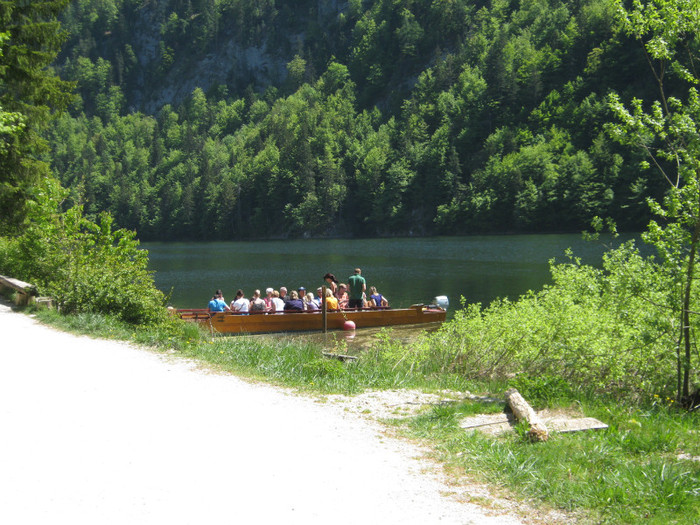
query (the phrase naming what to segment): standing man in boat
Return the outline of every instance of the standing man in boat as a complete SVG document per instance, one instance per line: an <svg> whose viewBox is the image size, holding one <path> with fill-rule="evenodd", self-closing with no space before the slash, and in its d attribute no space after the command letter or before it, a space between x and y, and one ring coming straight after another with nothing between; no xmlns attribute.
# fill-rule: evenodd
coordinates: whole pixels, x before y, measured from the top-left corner
<svg viewBox="0 0 700 525"><path fill-rule="evenodd" d="M348 308L363 308L363 295L366 289L366 281L361 275L361 268L356 268L353 275L348 278L349 295Z"/></svg>

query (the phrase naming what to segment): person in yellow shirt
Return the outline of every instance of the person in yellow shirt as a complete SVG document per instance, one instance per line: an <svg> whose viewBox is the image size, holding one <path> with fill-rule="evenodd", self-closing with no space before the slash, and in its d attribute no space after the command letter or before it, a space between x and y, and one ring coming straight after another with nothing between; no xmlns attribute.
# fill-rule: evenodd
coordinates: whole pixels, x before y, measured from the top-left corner
<svg viewBox="0 0 700 525"><path fill-rule="evenodd" d="M326 301L327 309L330 310L338 310L338 298L334 297L332 292L330 288L326 288Z"/></svg>

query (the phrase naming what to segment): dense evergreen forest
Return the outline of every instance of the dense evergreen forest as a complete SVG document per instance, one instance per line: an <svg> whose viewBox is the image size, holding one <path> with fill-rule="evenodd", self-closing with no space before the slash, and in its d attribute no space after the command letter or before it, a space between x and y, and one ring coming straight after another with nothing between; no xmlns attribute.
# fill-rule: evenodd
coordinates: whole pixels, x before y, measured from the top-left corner
<svg viewBox="0 0 700 525"><path fill-rule="evenodd" d="M603 125L612 119L606 96L616 91L623 101L656 97L643 45L616 29L612 0L211 0L74 0L61 17L68 40L54 64L63 79L76 82L78 98L52 125L46 159L71 193L68 204L81 203L89 217L107 209L119 226L137 230L141 239L232 239L257 237L402 235L572 231L585 229L595 215L612 217L622 229L642 229L650 219L646 197L660 198L665 188L659 174L642 168L642 157L608 138ZM682 80L667 78L667 93L688 89Z"/></svg>

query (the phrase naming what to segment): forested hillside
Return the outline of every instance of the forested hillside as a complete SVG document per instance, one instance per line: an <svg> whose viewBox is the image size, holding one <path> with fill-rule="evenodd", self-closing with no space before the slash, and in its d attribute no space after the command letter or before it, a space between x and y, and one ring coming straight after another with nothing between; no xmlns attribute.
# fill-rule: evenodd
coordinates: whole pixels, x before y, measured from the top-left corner
<svg viewBox="0 0 700 525"><path fill-rule="evenodd" d="M83 204L88 215L110 210L119 226L137 230L141 239L222 239L316 235L462 234L484 232L574 231L584 229L595 215L613 217L621 228L642 228L649 218L645 197L659 197L664 187L658 174L641 170L639 158L607 137L603 125L612 119L605 96L614 90L625 100L654 96L643 46L616 30L612 0L352 0L345 2L314 0L74 0L62 18L70 37L55 65L64 79L77 81L79 100L54 123L50 137L52 166L77 203ZM687 85L668 76L666 90L687 90Z"/></svg>

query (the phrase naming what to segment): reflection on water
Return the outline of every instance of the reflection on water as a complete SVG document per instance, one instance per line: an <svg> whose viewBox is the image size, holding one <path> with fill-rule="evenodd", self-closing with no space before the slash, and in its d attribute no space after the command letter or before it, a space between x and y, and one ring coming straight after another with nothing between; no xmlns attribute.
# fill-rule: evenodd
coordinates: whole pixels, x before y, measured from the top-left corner
<svg viewBox="0 0 700 525"><path fill-rule="evenodd" d="M394 341L405 343L413 341L422 333L436 331L442 323L430 323L430 324L387 327L366 328L348 331L340 330L330 331L326 333L318 332L266 334L247 336L262 339L293 341L297 340L303 343L309 343L316 344L329 352L347 355L358 355L363 351L371 348L377 341L379 335L386 334Z"/></svg>

